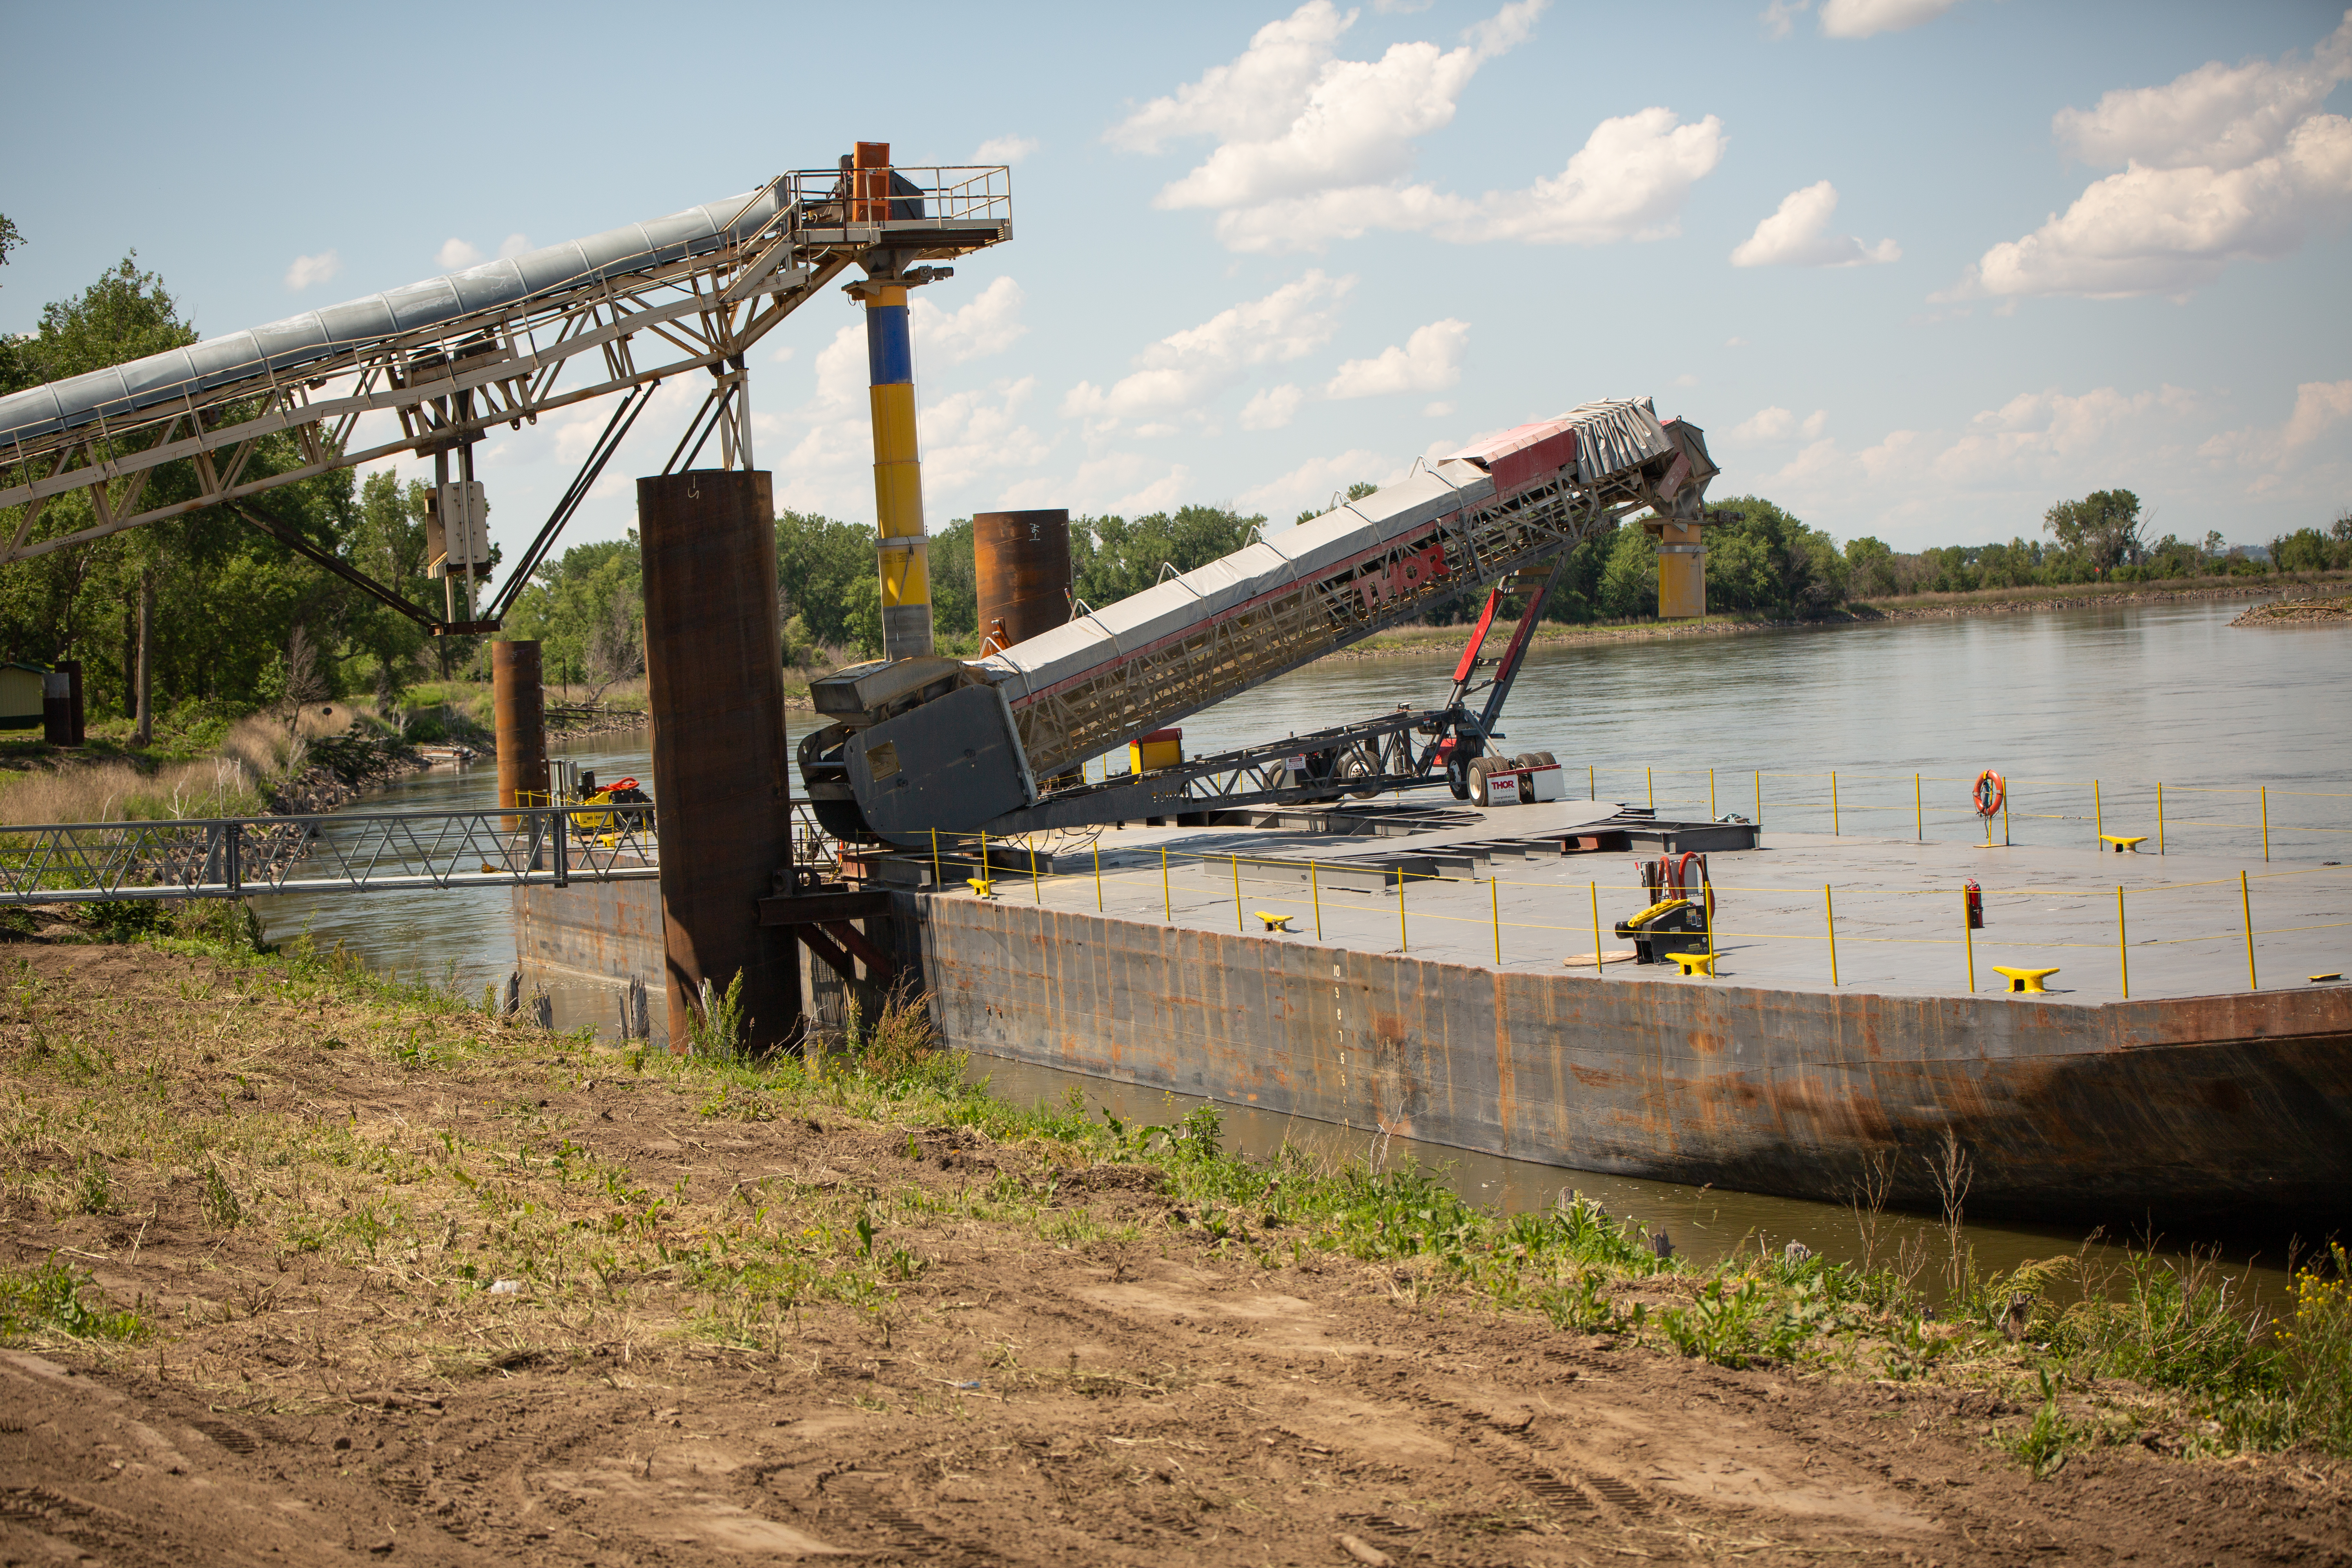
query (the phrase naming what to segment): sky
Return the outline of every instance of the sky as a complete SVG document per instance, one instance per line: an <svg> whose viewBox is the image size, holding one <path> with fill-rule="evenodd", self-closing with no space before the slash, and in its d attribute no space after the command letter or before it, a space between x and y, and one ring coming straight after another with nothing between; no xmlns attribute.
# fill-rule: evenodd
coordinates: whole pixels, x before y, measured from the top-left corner
<svg viewBox="0 0 2352 1568"><path fill-rule="evenodd" d="M65 6L0 0L0 37L19 66L0 111L0 209L24 236L0 276L0 331L20 331L129 251L163 277L201 333L216 334L752 189L779 170L828 165L856 140L888 141L900 163L1010 163L1014 237L916 293L917 373L929 523L1006 507L1132 514L1200 501L1288 520L1358 479L1384 482L1482 434L1603 397L1642 395L1704 427L1723 470L1713 495L1763 494L1841 540L1873 534L1898 549L2034 537L2053 501L2118 485L2141 495L2156 533L2257 543L2352 507L2351 14L2331 4L2034 4L2030 0L1754 0L1660 7L1549 2L888 7L510 5L306 6ZM873 521L861 318L836 294L788 317L751 357L756 453L782 507ZM487 441L478 452L499 542L517 550L553 507L606 415L591 405ZM660 468L702 389L668 383L565 535L566 543L616 537L634 523L634 476ZM99 25L116 37L100 71L69 68Z"/></svg>

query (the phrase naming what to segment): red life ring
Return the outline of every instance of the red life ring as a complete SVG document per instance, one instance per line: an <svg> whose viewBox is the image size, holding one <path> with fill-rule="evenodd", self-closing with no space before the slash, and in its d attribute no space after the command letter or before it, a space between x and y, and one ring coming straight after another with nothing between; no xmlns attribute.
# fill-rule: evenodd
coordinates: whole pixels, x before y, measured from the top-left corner
<svg viewBox="0 0 2352 1568"><path fill-rule="evenodd" d="M2000 813L2005 802L2005 781L1998 773L1989 768L1979 773L1974 784L1972 793L1978 815L1988 819Z"/></svg>
<svg viewBox="0 0 2352 1568"><path fill-rule="evenodd" d="M603 787L607 793L616 793L622 790L637 788L640 783L635 776L628 776Z"/></svg>

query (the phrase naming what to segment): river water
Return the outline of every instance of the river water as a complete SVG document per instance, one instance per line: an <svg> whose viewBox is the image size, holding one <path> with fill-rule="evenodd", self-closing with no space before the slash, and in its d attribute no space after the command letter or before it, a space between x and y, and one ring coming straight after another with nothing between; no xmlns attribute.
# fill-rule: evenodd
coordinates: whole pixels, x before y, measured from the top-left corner
<svg viewBox="0 0 2352 1568"><path fill-rule="evenodd" d="M1510 699L1507 751L1549 750L1600 798L1655 803L1663 815L1749 815L1785 829L1957 838L1979 832L1967 792L1981 768L2007 777L2014 841L2089 846L2095 820L2111 832L2156 834L2158 784L2169 847L2259 859L2266 829L2273 859L2307 862L2352 857L2352 636L2328 626L2230 626L2244 601L2201 601L1537 647ZM1448 1150L1395 1147L1385 1154L1446 1166L1464 1194L1513 1210L1543 1205L1571 1186L1668 1233L1692 1257L1714 1258L1752 1236L1854 1258L1866 1250L1855 1216L1844 1207L1574 1173ZM373 965L477 995L514 967L508 893L499 889L351 897L290 894L259 903L270 937L348 942ZM1208 752L1444 699L1452 655L1328 659L1185 721L1186 750ZM1002 1092L1059 1099L1075 1089L1087 1106L1150 1123L1181 1115L1190 1101L1043 1069L977 1062ZM485 766L415 775L353 809L470 809L495 805L495 770ZM1369 1152L1333 1129L1228 1109L1227 1128L1240 1146L1263 1152L1287 1138L1344 1159ZM2075 1246L2080 1236L2044 1228L1969 1224L1966 1234L1980 1262L2001 1268ZM653 772L642 731L591 738L552 749L606 779ZM1906 1243L1942 1257L1943 1240L1923 1221L1890 1216L1874 1248L1883 1259ZM559 1023L604 1023L609 1000L559 996ZM795 741L814 717L795 712L787 723ZM2238 1257L2247 1238L2213 1237Z"/></svg>

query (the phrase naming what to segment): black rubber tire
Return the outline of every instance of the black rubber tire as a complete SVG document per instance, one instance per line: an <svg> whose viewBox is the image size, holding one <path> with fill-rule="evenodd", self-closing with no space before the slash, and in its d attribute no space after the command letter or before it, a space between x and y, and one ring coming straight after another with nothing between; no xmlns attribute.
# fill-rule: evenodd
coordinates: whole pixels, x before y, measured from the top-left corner
<svg viewBox="0 0 2352 1568"><path fill-rule="evenodd" d="M1468 795L1474 804L1483 808L1491 805L1491 796L1486 778L1490 772L1496 771L1503 759L1483 756L1472 759L1467 767Z"/></svg>
<svg viewBox="0 0 2352 1568"><path fill-rule="evenodd" d="M1558 766L1557 760L1553 754L1548 751L1540 751L1529 754L1532 758L1535 765L1547 766Z"/></svg>

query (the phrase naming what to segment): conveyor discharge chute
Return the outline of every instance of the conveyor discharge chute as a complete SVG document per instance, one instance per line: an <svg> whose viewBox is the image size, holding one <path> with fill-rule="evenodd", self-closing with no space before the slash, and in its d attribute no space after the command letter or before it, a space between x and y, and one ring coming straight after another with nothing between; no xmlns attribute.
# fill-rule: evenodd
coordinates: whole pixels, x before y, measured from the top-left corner
<svg viewBox="0 0 2352 1568"><path fill-rule="evenodd" d="M1558 555L1635 510L1696 518L1715 469L1696 426L1658 419L1647 399L1598 402L1481 440L1381 490L1099 610L1086 607L1066 625L970 664L952 688L985 681L1003 700L987 714L968 700L956 705L962 721L990 730L948 749L959 756L996 750L1003 777L969 792L969 810L934 790L919 814L908 785L876 787L860 760L943 721L924 710L949 689L874 704L863 699L881 665L856 666L815 684L816 707L838 721L801 743L802 773L821 811L836 829L915 842L929 831L1055 825L1144 815L1127 801L1101 801L1102 816L1065 808L1040 816L1034 784L1382 629L1418 618L1440 602L1489 586ZM1007 813L1000 805L1017 787L1029 807Z"/></svg>

